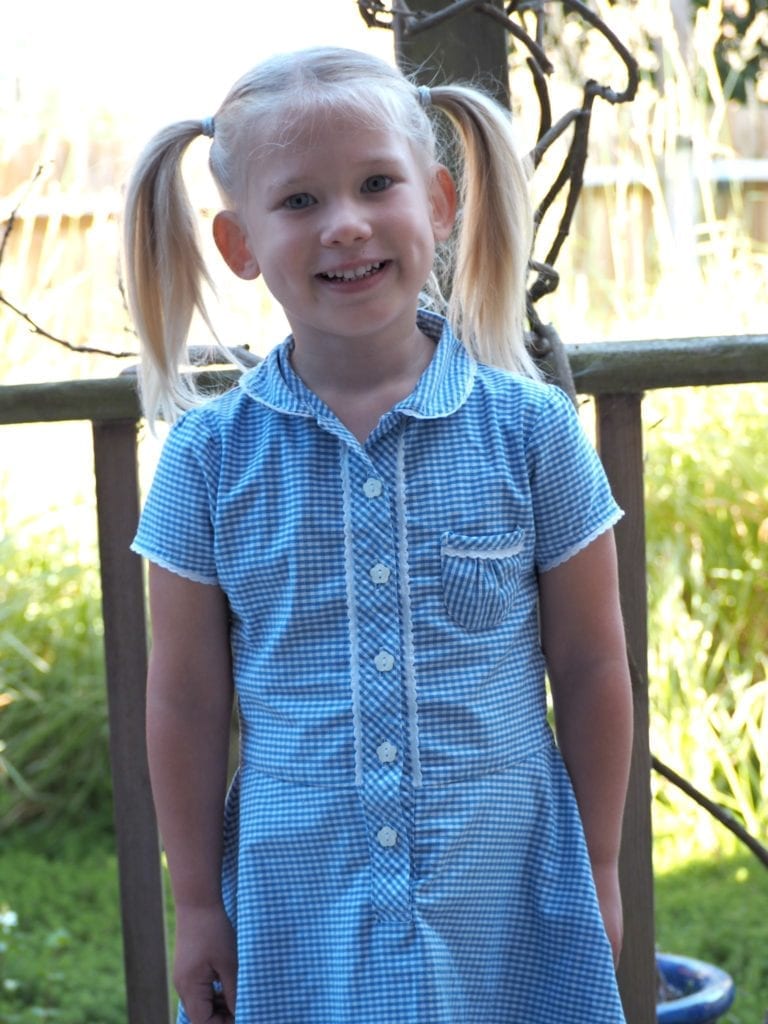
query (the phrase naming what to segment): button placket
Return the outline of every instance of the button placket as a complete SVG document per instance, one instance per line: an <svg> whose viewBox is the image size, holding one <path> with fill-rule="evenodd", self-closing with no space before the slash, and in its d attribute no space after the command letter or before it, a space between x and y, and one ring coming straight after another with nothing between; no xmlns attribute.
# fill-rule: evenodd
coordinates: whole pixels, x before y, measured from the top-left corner
<svg viewBox="0 0 768 1024"><path fill-rule="evenodd" d="M373 901L378 914L402 918L410 913L410 849L408 819L400 797L404 763L397 750L403 748L405 732L400 657L401 650L399 592L394 583L398 555L396 521L389 497L389 487L367 459L350 457L351 534L359 667L360 738L363 766L360 793L369 839Z"/></svg>

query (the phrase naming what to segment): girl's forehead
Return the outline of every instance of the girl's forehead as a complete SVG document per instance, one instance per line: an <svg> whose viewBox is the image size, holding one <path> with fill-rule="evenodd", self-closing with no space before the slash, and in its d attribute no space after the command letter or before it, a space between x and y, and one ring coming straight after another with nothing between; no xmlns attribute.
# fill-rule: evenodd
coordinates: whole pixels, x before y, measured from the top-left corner
<svg viewBox="0 0 768 1024"><path fill-rule="evenodd" d="M353 140L361 135L367 141L377 136L394 138L404 134L401 130L397 130L390 119L369 109L363 110L356 107L346 107L339 109L311 106L298 109L285 109L259 121L258 126L254 126L262 146L268 150L314 148L322 145L331 137L335 140Z"/></svg>
<svg viewBox="0 0 768 1024"><path fill-rule="evenodd" d="M249 155L251 164L268 164L272 166L302 164L331 160L336 164L339 153L343 152L344 158L352 162L362 162L379 159L410 161L416 157L412 143L403 132L395 129L388 123L371 119L362 119L355 114L335 113L321 111L297 116L286 123L274 119L271 125L260 124L255 130Z"/></svg>

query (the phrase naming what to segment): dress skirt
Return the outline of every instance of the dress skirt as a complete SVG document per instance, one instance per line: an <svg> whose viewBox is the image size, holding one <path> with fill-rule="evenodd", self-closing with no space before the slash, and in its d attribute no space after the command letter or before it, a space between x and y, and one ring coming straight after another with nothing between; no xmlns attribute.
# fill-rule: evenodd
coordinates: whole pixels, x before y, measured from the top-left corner
<svg viewBox="0 0 768 1024"><path fill-rule="evenodd" d="M250 770L246 761L229 791L223 893L239 939L238 1024L567 1024L621 1024L624 1020L571 784L555 744L547 742L539 751L503 771L442 786L423 786L406 795L411 830L409 876L379 870L356 788L297 785Z"/></svg>

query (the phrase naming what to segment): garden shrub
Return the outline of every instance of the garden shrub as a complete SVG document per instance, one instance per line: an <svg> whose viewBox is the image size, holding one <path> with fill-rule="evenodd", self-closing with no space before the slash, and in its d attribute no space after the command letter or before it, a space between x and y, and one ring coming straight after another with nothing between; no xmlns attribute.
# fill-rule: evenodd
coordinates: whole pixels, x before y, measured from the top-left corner
<svg viewBox="0 0 768 1024"><path fill-rule="evenodd" d="M652 746L657 755L709 796L718 801L757 837L768 835L768 808L763 797L768 788L768 575L765 552L768 544L768 448L765 443L766 390L763 384L654 393L646 399L646 526L648 542L649 652ZM679 856L688 826L707 850L721 842L722 828L663 783L657 787L657 826L673 830L671 841Z"/></svg>
<svg viewBox="0 0 768 1024"><path fill-rule="evenodd" d="M0 819L0 831L20 824L35 825L47 833L72 825L103 834L111 829L111 789L98 572L92 552L87 559L63 533L57 531L16 546L10 535L0 540L0 557L5 570L0 582Z"/></svg>

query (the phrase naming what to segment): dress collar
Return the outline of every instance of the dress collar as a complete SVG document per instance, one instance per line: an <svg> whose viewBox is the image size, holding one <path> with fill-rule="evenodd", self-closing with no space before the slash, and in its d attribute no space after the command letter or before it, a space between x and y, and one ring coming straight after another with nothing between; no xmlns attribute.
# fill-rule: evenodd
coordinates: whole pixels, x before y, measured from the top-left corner
<svg viewBox="0 0 768 1024"><path fill-rule="evenodd" d="M461 407L468 398L473 386L477 365L475 361L455 336L445 318L426 310L418 310L417 323L420 329L436 343L435 354L411 393L394 407L393 412L420 419L439 418L450 415ZM240 379L240 388L253 399L268 407L285 414L316 418L324 405L294 372L290 362L290 354L293 344L293 338L289 337L279 345L255 368L246 372Z"/></svg>

